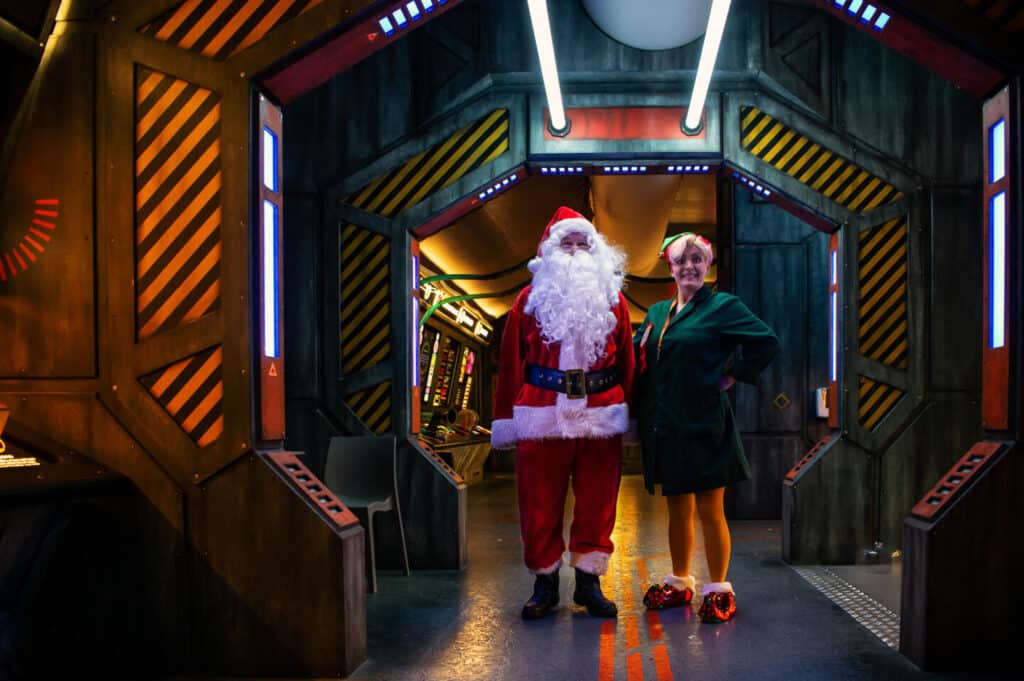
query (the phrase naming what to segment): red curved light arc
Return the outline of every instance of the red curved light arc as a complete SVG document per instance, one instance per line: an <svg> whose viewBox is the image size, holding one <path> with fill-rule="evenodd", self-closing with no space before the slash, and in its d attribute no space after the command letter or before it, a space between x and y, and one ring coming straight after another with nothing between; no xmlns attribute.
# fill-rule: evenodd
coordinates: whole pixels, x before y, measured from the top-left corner
<svg viewBox="0 0 1024 681"><path fill-rule="evenodd" d="M55 198L35 199L32 223L14 248L0 254L0 283L6 282L9 278L13 278L26 271L46 249L56 228L59 215L59 199Z"/></svg>

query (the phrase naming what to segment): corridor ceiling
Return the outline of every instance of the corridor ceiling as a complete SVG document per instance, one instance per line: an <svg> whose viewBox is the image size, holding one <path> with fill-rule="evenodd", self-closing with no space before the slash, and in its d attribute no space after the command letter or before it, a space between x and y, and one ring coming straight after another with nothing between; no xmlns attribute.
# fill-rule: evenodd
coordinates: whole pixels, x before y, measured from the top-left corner
<svg viewBox="0 0 1024 681"><path fill-rule="evenodd" d="M522 265L513 271L491 280L464 280L452 282L468 294L509 292L501 297L476 299L480 307L494 319L504 314L513 302L517 291L531 279L524 262L535 255L539 239L556 209L563 204L590 216L609 241L626 251L628 280L626 290L634 323L642 321L645 308L667 297L672 289L667 266L656 256L664 235L687 231L699 232L714 241L717 208L715 175L666 175L654 176L531 177L513 189L457 220L451 226L420 242L421 252L431 266L446 274L489 275ZM660 280L641 282L637 278Z"/></svg>

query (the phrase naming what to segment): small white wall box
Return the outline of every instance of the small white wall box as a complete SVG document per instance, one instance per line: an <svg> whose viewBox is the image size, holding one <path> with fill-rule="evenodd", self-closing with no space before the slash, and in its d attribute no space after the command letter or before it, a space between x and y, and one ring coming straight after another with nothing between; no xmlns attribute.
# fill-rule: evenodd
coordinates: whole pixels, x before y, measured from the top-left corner
<svg viewBox="0 0 1024 681"><path fill-rule="evenodd" d="M826 418L829 416L828 389L827 387L820 387L815 389L815 412L817 417L822 418Z"/></svg>

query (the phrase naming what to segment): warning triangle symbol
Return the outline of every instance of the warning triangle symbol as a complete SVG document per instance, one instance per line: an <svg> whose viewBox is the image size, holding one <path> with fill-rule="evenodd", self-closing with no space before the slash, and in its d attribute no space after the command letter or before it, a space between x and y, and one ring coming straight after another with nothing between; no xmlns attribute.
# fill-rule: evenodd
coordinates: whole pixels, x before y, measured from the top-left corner
<svg viewBox="0 0 1024 681"><path fill-rule="evenodd" d="M375 32L367 34L367 36L368 40L372 42L376 40L379 35L379 33Z"/></svg>
<svg viewBox="0 0 1024 681"><path fill-rule="evenodd" d="M268 373L269 376L278 376L278 373L276 367L276 363L271 363Z"/></svg>

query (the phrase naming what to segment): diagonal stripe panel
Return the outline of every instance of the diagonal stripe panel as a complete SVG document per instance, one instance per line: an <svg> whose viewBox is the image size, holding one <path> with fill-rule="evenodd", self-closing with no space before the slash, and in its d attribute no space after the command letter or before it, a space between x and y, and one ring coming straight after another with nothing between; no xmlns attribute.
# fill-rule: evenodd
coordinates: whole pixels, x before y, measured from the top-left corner
<svg viewBox="0 0 1024 681"><path fill-rule="evenodd" d="M391 401L391 381L385 381L370 388L357 392L345 399L345 403L370 430L378 434L387 433L391 427L390 405Z"/></svg>
<svg viewBox="0 0 1024 681"><path fill-rule="evenodd" d="M182 429L201 447L208 445L220 437L224 427L223 408L222 348L217 346L177 362L169 366L139 378L140 382Z"/></svg>
<svg viewBox="0 0 1024 681"><path fill-rule="evenodd" d="M507 109L497 109L459 130L442 142L418 154L398 168L374 180L348 198L350 205L390 218L394 217L423 200L427 196L446 187L473 170L497 158L509 149L509 113Z"/></svg>
<svg viewBox="0 0 1024 681"><path fill-rule="evenodd" d="M858 423L867 430L873 430L880 422L895 406L904 395L904 391L881 382L875 381L864 376L859 376L858 403Z"/></svg>
<svg viewBox="0 0 1024 681"><path fill-rule="evenodd" d="M186 0L163 15L140 28L140 33L220 61L227 59L262 39L274 28L304 13L320 4L324 0Z"/></svg>
<svg viewBox="0 0 1024 681"><path fill-rule="evenodd" d="M221 225L221 181L220 97L209 90L156 71L138 67L136 76L135 161L136 268L136 317L139 341L211 313L220 307Z"/></svg>
<svg viewBox="0 0 1024 681"><path fill-rule="evenodd" d="M740 114L741 144L744 149L805 185L851 211L865 213L881 205L895 201L904 196L896 188L850 161L813 141L792 128L755 107L743 106Z"/></svg>
<svg viewBox="0 0 1024 681"><path fill-rule="evenodd" d="M350 375L370 367L388 357L390 353L390 243L387 238L361 227L349 224L342 229L340 243L339 344L343 375Z"/></svg>
<svg viewBox="0 0 1024 681"><path fill-rule="evenodd" d="M858 276L858 352L865 357L899 369L906 369L908 357L908 299L907 294L908 250L908 229L907 216L905 215L861 231L859 235Z"/></svg>
<svg viewBox="0 0 1024 681"><path fill-rule="evenodd" d="M339 246L340 268L339 292L340 308L339 350L343 375L350 375L385 361L391 354L389 239L356 225L350 224L342 227ZM470 172L496 159L509 149L509 110L497 109L457 131L441 142L419 153L397 168L373 180L347 198L348 204L391 219L421 202L425 197L450 185ZM391 427L390 415L391 397L389 382L351 396L346 402L371 430L382 434Z"/></svg>

